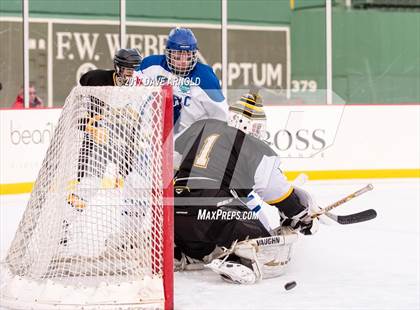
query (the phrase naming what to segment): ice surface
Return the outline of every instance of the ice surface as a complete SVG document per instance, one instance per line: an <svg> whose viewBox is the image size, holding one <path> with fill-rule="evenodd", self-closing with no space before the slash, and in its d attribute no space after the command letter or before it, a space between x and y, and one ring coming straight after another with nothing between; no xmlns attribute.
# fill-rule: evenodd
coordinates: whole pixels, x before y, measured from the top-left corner
<svg viewBox="0 0 420 310"><path fill-rule="evenodd" d="M315 236L301 236L295 248L288 272L282 277L265 280L257 284L248 286L230 284L222 281L216 274L210 271L179 272L175 273L175 309L373 309L419 309L419 231L420 179L394 179L392 180L364 180L311 182L305 186L316 198L319 205L325 206L339 199L371 182L375 189L335 209L336 214L349 214L371 208L377 209L378 217L374 220L359 224L322 226ZM285 291L284 284L294 279L298 284L293 290Z"/></svg>
<svg viewBox="0 0 420 310"><path fill-rule="evenodd" d="M337 208L335 214L348 214L372 208L377 209L378 217L374 220L359 224L322 226L315 236L301 236L294 249L294 254L288 271L285 276L274 279L265 280L255 285L243 286L225 283L215 273L208 271L179 272L175 274L175 309L182 309L370 309L419 309L419 231L420 179L386 179L382 180L361 180L309 182L305 187L313 194L320 205L325 206L364 186L371 181L375 189ZM29 195L0 196L1 214L1 256L3 259L13 236ZM292 280L297 281L297 287L289 291L284 291L284 284Z"/></svg>

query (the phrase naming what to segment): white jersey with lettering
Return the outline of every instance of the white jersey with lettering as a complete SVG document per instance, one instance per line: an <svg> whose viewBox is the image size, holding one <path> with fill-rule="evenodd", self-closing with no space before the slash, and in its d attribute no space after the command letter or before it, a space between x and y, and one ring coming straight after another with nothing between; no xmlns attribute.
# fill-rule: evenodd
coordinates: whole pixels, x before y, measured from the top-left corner
<svg viewBox="0 0 420 310"><path fill-rule="evenodd" d="M166 83L173 85L174 124L175 135L199 120L211 118L227 121L228 106L224 96L221 90L219 81L217 77L210 66L198 62L195 67L187 77L179 77L171 73L166 61L165 55L153 55L144 58L141 64L140 69L144 75L144 84L152 84L157 82L162 85Z"/></svg>

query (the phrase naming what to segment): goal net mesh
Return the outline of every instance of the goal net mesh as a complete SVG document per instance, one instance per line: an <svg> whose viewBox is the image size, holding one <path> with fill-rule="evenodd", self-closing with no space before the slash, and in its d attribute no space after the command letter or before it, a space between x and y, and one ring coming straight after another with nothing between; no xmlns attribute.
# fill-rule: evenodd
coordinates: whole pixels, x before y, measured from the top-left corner
<svg viewBox="0 0 420 310"><path fill-rule="evenodd" d="M9 277L1 292L3 298L22 299L22 303L29 302L39 303L84 304L138 303L149 300L161 300L163 296L163 210L164 204L162 168L165 164L162 157L163 133L163 90L158 87L75 87L67 98L24 214L2 267L2 273ZM14 291L24 289L19 293Z"/></svg>

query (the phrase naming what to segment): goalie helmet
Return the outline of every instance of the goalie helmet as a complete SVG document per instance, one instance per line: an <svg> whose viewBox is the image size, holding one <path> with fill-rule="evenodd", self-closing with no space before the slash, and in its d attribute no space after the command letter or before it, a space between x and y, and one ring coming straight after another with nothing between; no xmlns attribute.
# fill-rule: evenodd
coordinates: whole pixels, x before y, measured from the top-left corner
<svg viewBox="0 0 420 310"><path fill-rule="evenodd" d="M114 68L117 76L119 78L118 85L131 85L130 80L133 79L134 70L138 70L142 61L142 57L137 49L122 49L118 50L113 59L114 64Z"/></svg>
<svg viewBox="0 0 420 310"><path fill-rule="evenodd" d="M194 68L197 63L197 53L198 49L197 40L191 30L187 28L181 28L177 27L170 31L166 45L165 54L168 66L172 73L181 77L187 76Z"/></svg>
<svg viewBox="0 0 420 310"><path fill-rule="evenodd" d="M229 108L228 125L239 129L244 132L262 140L266 137L266 116L263 108L261 96L257 94L249 93L242 96L240 100L230 105Z"/></svg>

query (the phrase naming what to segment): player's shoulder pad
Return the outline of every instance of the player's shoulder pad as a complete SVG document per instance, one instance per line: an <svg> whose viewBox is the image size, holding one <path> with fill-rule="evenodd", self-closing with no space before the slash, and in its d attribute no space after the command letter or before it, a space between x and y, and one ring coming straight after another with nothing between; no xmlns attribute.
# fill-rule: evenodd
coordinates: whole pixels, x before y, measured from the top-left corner
<svg viewBox="0 0 420 310"><path fill-rule="evenodd" d="M190 77L195 83L195 81L199 82L198 86L206 92L206 93L213 101L220 102L224 101L225 98L221 90L220 83L212 68L208 65L198 62L196 66L192 72Z"/></svg>
<svg viewBox="0 0 420 310"><path fill-rule="evenodd" d="M245 143L249 145L251 149L258 149L258 152L265 155L270 156L277 156L277 154L267 142L258 138L255 137L249 134L245 134Z"/></svg>
<svg viewBox="0 0 420 310"><path fill-rule="evenodd" d="M169 68L167 67L165 55L152 55L145 57L142 61L140 65L140 70L144 70L148 68L149 67L156 65L156 66L160 66L164 68L169 71Z"/></svg>
<svg viewBox="0 0 420 310"><path fill-rule="evenodd" d="M196 122L196 123L201 124L205 125L203 126L210 125L221 126L223 127L227 125L227 122L217 119L209 118L207 119L203 119Z"/></svg>
<svg viewBox="0 0 420 310"><path fill-rule="evenodd" d="M209 128L209 127L214 128L214 126L222 126L220 125L225 124L227 123L216 119L202 119L193 123L185 132L191 133L191 135L199 135L201 131L203 131L206 127Z"/></svg>
<svg viewBox="0 0 420 310"><path fill-rule="evenodd" d="M187 131L192 132L196 132L196 133L201 131L204 126L205 126L208 120L209 119L203 119L195 122L187 129Z"/></svg>
<svg viewBox="0 0 420 310"><path fill-rule="evenodd" d="M195 122L190 126L182 131L182 132L175 140L175 150L179 151L179 148L183 145L187 144L193 139L201 135L204 129L205 123L206 120L200 120Z"/></svg>

